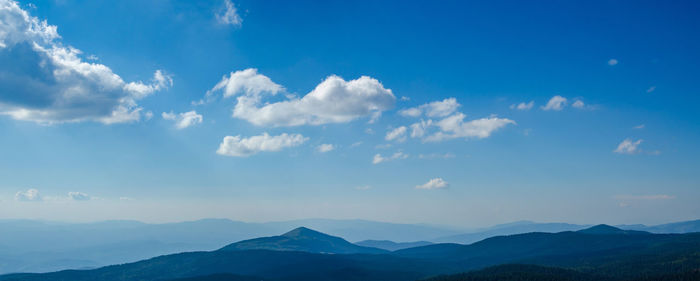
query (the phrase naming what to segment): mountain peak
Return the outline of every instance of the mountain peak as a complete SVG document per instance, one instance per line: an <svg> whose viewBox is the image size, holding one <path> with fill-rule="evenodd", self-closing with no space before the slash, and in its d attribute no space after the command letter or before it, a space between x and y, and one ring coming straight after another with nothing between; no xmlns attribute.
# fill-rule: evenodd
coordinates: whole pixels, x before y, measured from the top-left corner
<svg viewBox="0 0 700 281"><path fill-rule="evenodd" d="M644 234L648 232L639 231L635 231L625 230L619 228L604 224L600 224L589 228L577 231L580 233L589 234Z"/></svg>
<svg viewBox="0 0 700 281"><path fill-rule="evenodd" d="M381 249L369 247L365 247L353 244L339 237L333 236L304 227L299 227L279 236L264 237L246 240L230 244L220 249L225 251L246 250L263 250L286 251L299 251L317 253L335 253L340 254L363 253L383 253L387 251Z"/></svg>
<svg viewBox="0 0 700 281"><path fill-rule="evenodd" d="M303 236L312 237L327 236L331 236L305 227L299 227L292 230L281 235L282 236L291 238L292 237L298 237Z"/></svg>

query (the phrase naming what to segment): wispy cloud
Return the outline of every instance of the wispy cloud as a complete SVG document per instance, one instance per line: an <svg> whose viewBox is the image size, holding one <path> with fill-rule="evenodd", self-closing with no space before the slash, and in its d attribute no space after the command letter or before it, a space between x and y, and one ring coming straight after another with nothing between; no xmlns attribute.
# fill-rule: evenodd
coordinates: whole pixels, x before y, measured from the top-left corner
<svg viewBox="0 0 700 281"><path fill-rule="evenodd" d="M654 90L655 92L656 86L650 86L646 91L646 93L652 93Z"/></svg>
<svg viewBox="0 0 700 281"><path fill-rule="evenodd" d="M397 152L390 156L385 157L380 154L375 154L372 161L373 164L377 164L390 161L396 160L400 160L405 159L409 157L409 155L404 153L400 151Z"/></svg>
<svg viewBox="0 0 700 281"><path fill-rule="evenodd" d="M618 64L619 63L617 59L611 58L613 59L609 59L607 62L608 65L610 66L614 66Z"/></svg>
<svg viewBox="0 0 700 281"><path fill-rule="evenodd" d="M435 189L440 189L445 188L449 186L448 182L441 178L434 178L432 179L431 179L427 182L421 185L416 186L415 188L418 189L428 189L426 190Z"/></svg>
<svg viewBox="0 0 700 281"><path fill-rule="evenodd" d="M329 152L335 149L336 147L332 144L322 144L318 146L317 149L318 152L323 153Z"/></svg>
<svg viewBox="0 0 700 281"><path fill-rule="evenodd" d="M230 25L240 27L242 24L243 19L241 18L235 5L231 0L225 0L223 6L220 10L216 15L217 21L221 24Z"/></svg>
<svg viewBox="0 0 700 281"><path fill-rule="evenodd" d="M635 154L641 151L641 149L639 149L640 144L644 141L641 139L634 141L633 140L628 138L622 141L613 152L621 154Z"/></svg>
<svg viewBox="0 0 700 281"><path fill-rule="evenodd" d="M203 119L203 116L199 114L195 111L191 111L178 114L177 115L171 111L170 113L162 112L162 119L168 120L175 121L175 127L178 129L182 129L198 124L202 123Z"/></svg>
<svg viewBox="0 0 700 281"><path fill-rule="evenodd" d="M387 132L385 139L387 141L392 141L403 142L407 139L406 138L407 127L403 126L400 126Z"/></svg>
<svg viewBox="0 0 700 281"><path fill-rule="evenodd" d="M559 95L555 95L548 101L546 105L542 106L541 109L547 111L559 111L563 110L567 103L567 99L566 98Z"/></svg>
<svg viewBox="0 0 700 281"><path fill-rule="evenodd" d="M522 102L518 104L514 104L510 105L510 109L515 109L523 111L526 111L532 109L534 106L534 101L532 101L525 103L526 102Z"/></svg>

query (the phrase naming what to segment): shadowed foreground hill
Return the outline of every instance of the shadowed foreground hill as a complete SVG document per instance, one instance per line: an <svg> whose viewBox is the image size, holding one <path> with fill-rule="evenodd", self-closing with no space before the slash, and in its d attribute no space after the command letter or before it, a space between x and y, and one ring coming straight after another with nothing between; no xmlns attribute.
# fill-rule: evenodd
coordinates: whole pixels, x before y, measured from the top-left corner
<svg viewBox="0 0 700 281"><path fill-rule="evenodd" d="M17 274L0 276L0 281L10 280L93 281L128 281L165 280L194 277L203 278L227 278L226 274L240 275L231 277L253 276L267 280L416 280L444 274L453 274L503 264L529 264L561 268L577 271L570 276L584 276L591 274L611 280L632 280L636 278L649 278L694 272L700 269L700 233L684 234L654 234L643 232L622 230L602 225L576 232L546 233L532 233L491 238L471 245L441 244L412 248L384 254L321 254L316 252L326 252L328 235L305 229L291 232L290 236L315 237L319 239L302 239L305 249L313 252L291 251L281 246L282 251L227 249L210 252L194 252L163 256L139 262L82 271L65 271L43 274ZM297 242L280 242L281 236L245 244L248 249L255 245L261 245L265 248L290 244L299 247ZM551 269L548 274L570 274L558 269ZM318 245L306 244L310 241L320 241ZM346 245L347 241L330 236L343 242L338 245Z"/></svg>
<svg viewBox="0 0 700 281"><path fill-rule="evenodd" d="M361 253L372 254L385 253L388 251L376 248L360 246L349 242L341 238L329 235L303 227L300 227L279 236L265 237L247 240L227 245L219 250L222 251L257 250L290 251L298 251L314 253L351 254Z"/></svg>

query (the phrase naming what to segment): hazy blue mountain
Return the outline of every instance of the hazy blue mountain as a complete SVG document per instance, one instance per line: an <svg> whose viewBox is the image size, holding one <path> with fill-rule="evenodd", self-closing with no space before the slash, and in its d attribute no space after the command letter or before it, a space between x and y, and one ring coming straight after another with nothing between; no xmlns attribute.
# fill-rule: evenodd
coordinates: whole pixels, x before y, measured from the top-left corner
<svg viewBox="0 0 700 281"><path fill-rule="evenodd" d="M606 235L648 235L652 233L643 231L629 230L625 230L615 227L603 224L597 225L592 227L576 231L579 233L589 234Z"/></svg>
<svg viewBox="0 0 700 281"><path fill-rule="evenodd" d="M230 244L220 249L220 251L260 250L289 251L297 251L315 253L346 254L366 253L371 254L385 253L389 251L376 248L360 246L349 242L341 238L329 235L303 227L300 227L279 236L265 237L246 240Z"/></svg>
<svg viewBox="0 0 700 281"><path fill-rule="evenodd" d="M283 222L251 223L233 221L226 219L206 219L195 221L159 224L149 224L136 221L119 220L90 223L68 223L26 220L0 220L0 274L14 272L46 272L67 269L93 268L111 264L132 262L155 256L190 251L204 251L217 249L236 241L259 237L276 235L307 223L321 231L337 236L350 237L357 240L374 239L407 240L412 241L456 233L451 229L432 226L387 223L358 220L340 220L314 219Z"/></svg>
<svg viewBox="0 0 700 281"><path fill-rule="evenodd" d="M470 245L448 244L438 244L400 250L387 254L324 254L292 251L248 250L193 252L161 256L139 262L105 267L92 270L72 270L41 274L15 274L0 276L0 281L12 280L17 281L49 280L54 281L88 281L164 280L195 277L203 281L209 278L228 278L228 274L239 275L231 277L255 276L265 280L415 280L443 274L452 274L502 264L514 263L558 267L587 274L596 274L610 280L629 280L659 276L673 277L684 276L700 267L700 233L682 234L656 234L627 231L604 225L598 225L582 231L569 231L557 233L531 233L493 237ZM289 235L296 236L318 236L327 240L327 235L305 229L299 229ZM525 274L540 274L539 269ZM560 272L560 269L547 270L549 272Z"/></svg>
<svg viewBox="0 0 700 281"><path fill-rule="evenodd" d="M574 231L583 229L589 227L586 225L580 225L564 223L537 223L529 221L521 221L498 225L484 229L469 233L439 237L429 241L444 243L452 243L469 244L491 237L505 235L519 234L533 232L546 232L553 233L565 231Z"/></svg>
<svg viewBox="0 0 700 281"><path fill-rule="evenodd" d="M391 223L362 220L343 220L321 219L304 219L291 221L266 223L266 225L272 225L282 231L299 227L307 227L328 234L341 237L349 241L376 240L389 240L397 242L408 242L425 240L429 242L433 238L463 233L465 229L460 229L451 227L420 224L407 224Z"/></svg>
<svg viewBox="0 0 700 281"><path fill-rule="evenodd" d="M386 250L390 251L394 251L402 249L417 247L430 245L434 243L426 241L406 242L399 242L399 243L387 240L363 240L365 241L356 242L355 244L362 246L368 247L372 247Z"/></svg>
<svg viewBox="0 0 700 281"><path fill-rule="evenodd" d="M134 221L107 221L92 223L67 223L25 220L0 220L0 274L14 272L46 272L64 269L76 269L93 268L112 264L132 262L155 256L190 251L205 251L218 249L233 242L259 237L276 235L285 231L304 225L330 235L342 237L350 241L373 240L389 240L397 242L419 241L471 243L495 236L532 232L557 232L567 230L579 230L586 227L581 225L522 221L494 226L477 232L453 236L462 232L446 227L423 225L399 224L377 222L361 220L339 220L317 219L262 223L250 223L233 221L226 219L206 219L188 222L157 224L150 224ZM654 226L644 226L641 230L658 233L670 233L696 231L698 220Z"/></svg>
<svg viewBox="0 0 700 281"><path fill-rule="evenodd" d="M653 233L683 233L700 232L700 220L694 220L690 221L687 221L672 223L658 225L652 226L647 226L642 224L630 225L623 225L617 226L623 229L645 231Z"/></svg>

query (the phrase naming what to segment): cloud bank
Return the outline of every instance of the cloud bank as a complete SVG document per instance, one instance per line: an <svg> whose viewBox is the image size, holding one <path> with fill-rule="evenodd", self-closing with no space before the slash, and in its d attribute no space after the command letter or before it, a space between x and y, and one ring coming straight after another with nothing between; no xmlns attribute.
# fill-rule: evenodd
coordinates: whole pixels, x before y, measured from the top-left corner
<svg viewBox="0 0 700 281"><path fill-rule="evenodd" d="M156 71L150 83L136 82L126 82L108 67L102 64L85 62L81 57L81 51L70 46L64 46L57 31L57 27L30 15L14 1L0 0L0 62L0 94L0 115L6 115L14 119L50 124L68 122L94 121L106 124L132 122L140 119L142 109L136 102L154 93L172 86L172 78L160 70Z"/></svg>

